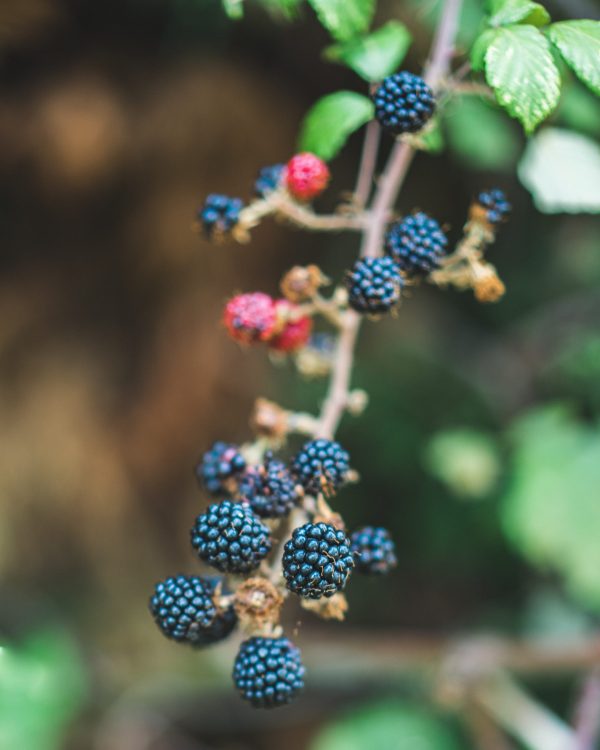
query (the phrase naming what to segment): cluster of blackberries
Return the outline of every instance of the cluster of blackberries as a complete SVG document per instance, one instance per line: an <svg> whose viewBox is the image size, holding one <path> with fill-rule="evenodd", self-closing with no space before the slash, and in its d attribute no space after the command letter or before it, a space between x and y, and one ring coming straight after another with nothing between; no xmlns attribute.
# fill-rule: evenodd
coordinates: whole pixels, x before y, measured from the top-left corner
<svg viewBox="0 0 600 750"><path fill-rule="evenodd" d="M402 71L385 78L372 95L373 102L375 107L375 116L383 128L395 136L407 133L414 133L420 131L433 115L435 111L435 98L432 90L422 78L407 71Z"/></svg>

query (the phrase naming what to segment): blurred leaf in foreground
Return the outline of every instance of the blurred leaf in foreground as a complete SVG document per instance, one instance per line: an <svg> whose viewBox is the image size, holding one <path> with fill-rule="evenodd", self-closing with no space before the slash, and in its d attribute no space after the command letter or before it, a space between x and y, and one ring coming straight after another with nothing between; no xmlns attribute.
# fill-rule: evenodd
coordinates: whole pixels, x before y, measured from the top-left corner
<svg viewBox="0 0 600 750"><path fill-rule="evenodd" d="M457 750L461 747L450 729L436 716L417 707L397 702L388 701L357 710L351 715L327 726L316 738L311 746L311 750Z"/></svg>
<svg viewBox="0 0 600 750"><path fill-rule="evenodd" d="M581 602L596 611L600 611L600 506L598 489L600 485L600 431L597 426L579 422L566 407L552 406L539 409L518 420L512 432L515 451L512 478L502 506L503 524L509 537L522 554L542 568L559 572L564 578L569 591Z"/></svg>
<svg viewBox="0 0 600 750"><path fill-rule="evenodd" d="M54 630L48 630L30 636L17 645L2 643L0 647L0 748L18 750L55 750L62 746L65 730L81 708L85 692L85 682L83 670L79 657L72 643L64 633Z"/></svg>

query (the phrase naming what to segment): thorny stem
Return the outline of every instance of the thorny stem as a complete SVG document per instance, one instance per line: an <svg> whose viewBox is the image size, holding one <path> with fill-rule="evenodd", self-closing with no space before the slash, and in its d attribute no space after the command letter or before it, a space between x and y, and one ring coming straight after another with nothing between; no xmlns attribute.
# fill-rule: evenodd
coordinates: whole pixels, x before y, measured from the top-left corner
<svg viewBox="0 0 600 750"><path fill-rule="evenodd" d="M394 147L374 197L368 224L364 229L360 253L361 257L376 257L381 251L387 219L410 167L415 151L407 142L398 141ZM361 323L361 317L355 311L348 311L338 342L329 388L321 413L316 435L331 438L335 433L347 404L355 347ZM429 61L425 67L424 77L434 89L448 73L454 49L454 40L456 35L462 0L446 0L438 28L436 32Z"/></svg>

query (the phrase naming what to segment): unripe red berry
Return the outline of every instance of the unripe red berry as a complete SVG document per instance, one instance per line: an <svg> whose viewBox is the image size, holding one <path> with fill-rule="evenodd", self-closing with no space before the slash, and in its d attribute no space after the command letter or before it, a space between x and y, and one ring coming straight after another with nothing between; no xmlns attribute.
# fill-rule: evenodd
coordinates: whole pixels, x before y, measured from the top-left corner
<svg viewBox="0 0 600 750"><path fill-rule="evenodd" d="M269 342L269 348L276 351L283 352L294 352L303 347L308 343L312 330L313 322L311 317L306 315L298 316L299 306L292 303L284 299L280 299L275 302L276 312L280 322L283 326L278 334L273 337Z"/></svg>
<svg viewBox="0 0 600 750"><path fill-rule="evenodd" d="M299 201L309 201L316 197L324 191L330 181L330 171L325 162L311 153L305 152L296 155L289 161L286 167L285 180L286 187L291 195Z"/></svg>
<svg viewBox="0 0 600 750"><path fill-rule="evenodd" d="M230 336L238 342L249 344L267 341L271 338L277 327L278 319L274 300L268 295L260 292L238 295L229 300L225 308L223 320Z"/></svg>

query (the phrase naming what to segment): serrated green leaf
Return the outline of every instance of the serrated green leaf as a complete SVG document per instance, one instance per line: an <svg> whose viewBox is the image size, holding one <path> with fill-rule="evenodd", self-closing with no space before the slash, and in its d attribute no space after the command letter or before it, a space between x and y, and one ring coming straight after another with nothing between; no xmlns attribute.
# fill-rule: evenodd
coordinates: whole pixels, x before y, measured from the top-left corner
<svg viewBox="0 0 600 750"><path fill-rule="evenodd" d="M454 99L444 110L444 125L449 144L452 150L472 168L483 170L513 170L520 148L520 144L516 128L497 106L474 96L461 96Z"/></svg>
<svg viewBox="0 0 600 750"><path fill-rule="evenodd" d="M494 36L485 53L485 68L486 80L493 90L500 105L512 116L520 121L526 133L530 134L557 106L560 95L560 75L546 37L535 27L524 25L511 25L494 30Z"/></svg>
<svg viewBox="0 0 600 750"><path fill-rule="evenodd" d="M519 179L532 194L537 207L545 213L559 213L563 212L576 213L600 213L600 146L593 140L577 133L556 128L545 128L529 143L518 168Z"/></svg>
<svg viewBox="0 0 600 750"><path fill-rule="evenodd" d="M242 18L244 10L243 7L243 0L222 0L224 10L228 17L234 20L238 20Z"/></svg>
<svg viewBox="0 0 600 750"><path fill-rule="evenodd" d="M600 96L600 21L584 20L586 19L561 22L551 25L547 32L552 43L560 52L565 61L585 84L596 94Z"/></svg>
<svg viewBox="0 0 600 750"><path fill-rule="evenodd" d="M374 107L372 102L365 96L349 91L340 91L322 98L314 105L304 119L299 140L299 146L301 150L312 152L325 160L331 160L344 145L349 135L374 117Z"/></svg>
<svg viewBox="0 0 600 750"><path fill-rule="evenodd" d="M347 41L360 34L365 33L368 29L372 20L375 8L375 0L307 0L316 13L321 23L331 34L334 38L340 41Z"/></svg>
<svg viewBox="0 0 600 750"><path fill-rule="evenodd" d="M544 26L551 22L551 17L545 8L539 3L529 0L492 0L488 5L490 13L489 24L494 27L520 23L538 26Z"/></svg>
<svg viewBox="0 0 600 750"><path fill-rule="evenodd" d="M485 66L485 55L489 46L495 37L496 32L492 29L485 29L476 39L472 46L470 56L471 66L474 71L483 71Z"/></svg>
<svg viewBox="0 0 600 750"><path fill-rule="evenodd" d="M390 21L370 35L352 40L346 43L332 46L325 51L325 55L328 59L344 63L369 83L379 81L391 74L399 67L407 52L412 39L410 32L404 25L396 21Z"/></svg>

